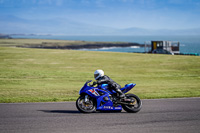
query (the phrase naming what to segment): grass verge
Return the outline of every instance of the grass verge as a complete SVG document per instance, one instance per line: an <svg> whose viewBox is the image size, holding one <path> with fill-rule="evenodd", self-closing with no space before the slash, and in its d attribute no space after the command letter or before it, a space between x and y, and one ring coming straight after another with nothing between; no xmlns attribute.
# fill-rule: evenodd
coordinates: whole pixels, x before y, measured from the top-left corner
<svg viewBox="0 0 200 133"><path fill-rule="evenodd" d="M132 82L137 84L136 87L129 93L134 93L143 99L164 98L191 97L200 97L200 57L196 56L183 56L161 55L146 54L126 53L102 52L67 50L56 50L36 49L32 49L9 47L0 47L0 103L21 102L37 102L72 101L77 99L79 90L88 79L93 79L93 72L97 69L103 69L106 75L108 75L122 86Z"/></svg>

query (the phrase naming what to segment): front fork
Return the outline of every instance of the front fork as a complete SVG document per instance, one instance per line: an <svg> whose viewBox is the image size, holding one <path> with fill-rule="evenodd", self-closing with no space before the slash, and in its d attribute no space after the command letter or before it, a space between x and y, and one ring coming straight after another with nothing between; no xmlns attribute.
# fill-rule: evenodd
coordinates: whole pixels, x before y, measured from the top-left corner
<svg viewBox="0 0 200 133"><path fill-rule="evenodd" d="M85 96L84 102L87 103L89 102L89 98L88 97L90 96L86 95Z"/></svg>

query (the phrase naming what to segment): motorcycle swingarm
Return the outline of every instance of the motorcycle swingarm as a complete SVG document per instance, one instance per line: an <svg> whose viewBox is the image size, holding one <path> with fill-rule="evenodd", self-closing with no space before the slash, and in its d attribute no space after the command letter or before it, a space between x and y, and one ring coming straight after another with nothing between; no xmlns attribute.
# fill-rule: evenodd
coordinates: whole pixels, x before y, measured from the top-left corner
<svg viewBox="0 0 200 133"><path fill-rule="evenodd" d="M124 99L124 101L117 101L117 105L118 104L131 105L130 103L134 103L135 101L136 100Z"/></svg>

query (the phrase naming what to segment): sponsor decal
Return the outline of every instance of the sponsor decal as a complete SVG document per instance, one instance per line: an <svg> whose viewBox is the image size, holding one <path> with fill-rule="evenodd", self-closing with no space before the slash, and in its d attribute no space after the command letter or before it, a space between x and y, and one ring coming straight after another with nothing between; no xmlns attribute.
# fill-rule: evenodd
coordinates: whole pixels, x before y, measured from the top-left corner
<svg viewBox="0 0 200 133"><path fill-rule="evenodd" d="M115 109L121 109L121 107L115 107Z"/></svg>
<svg viewBox="0 0 200 133"><path fill-rule="evenodd" d="M100 96L99 95L95 90L96 89L90 89L92 90L87 90L89 91L96 96Z"/></svg>
<svg viewBox="0 0 200 133"><path fill-rule="evenodd" d="M110 110L116 109L111 106L105 106L102 108L107 109L112 109Z"/></svg>
<svg viewBox="0 0 200 133"><path fill-rule="evenodd" d="M111 106L104 106L104 109L111 109Z"/></svg>

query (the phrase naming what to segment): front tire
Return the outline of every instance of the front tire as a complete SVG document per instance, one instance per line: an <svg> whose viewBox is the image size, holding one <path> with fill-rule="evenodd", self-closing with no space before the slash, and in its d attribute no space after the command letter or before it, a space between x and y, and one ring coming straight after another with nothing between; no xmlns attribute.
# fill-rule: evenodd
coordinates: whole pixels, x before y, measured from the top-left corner
<svg viewBox="0 0 200 133"><path fill-rule="evenodd" d="M134 100L134 102L129 104L129 105L122 104L122 108L127 112L132 113L136 113L141 110L142 106L142 102L139 97L133 94L126 94L126 97Z"/></svg>
<svg viewBox="0 0 200 133"><path fill-rule="evenodd" d="M87 103L83 100L85 100L85 96L81 96L77 99L76 104L76 106L79 111L83 113L91 113L95 111L96 111L96 107L94 102L92 98L89 98L89 101Z"/></svg>

